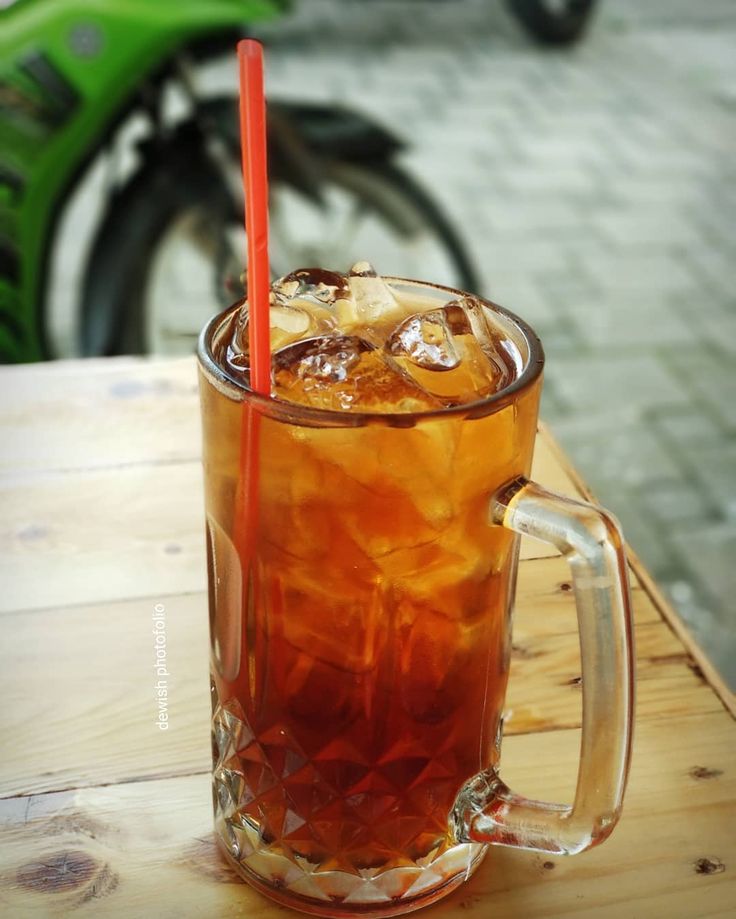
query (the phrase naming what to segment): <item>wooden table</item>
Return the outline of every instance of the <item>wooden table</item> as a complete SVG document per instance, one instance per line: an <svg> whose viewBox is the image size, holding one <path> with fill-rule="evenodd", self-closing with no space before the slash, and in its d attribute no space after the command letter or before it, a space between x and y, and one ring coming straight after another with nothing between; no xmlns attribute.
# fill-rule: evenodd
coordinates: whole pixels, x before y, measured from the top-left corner
<svg viewBox="0 0 736 919"><path fill-rule="evenodd" d="M1 527L0 596L2 701L0 914L4 916L177 917L267 917L287 914L238 881L214 850L211 816L207 668L207 622L197 395L194 362L118 359L2 369L0 423ZM607 844L573 859L555 859L495 847L471 882L423 915L441 917L708 917L736 915L736 704L696 649L683 644L679 625L641 565L632 561L638 663L638 710L633 768L623 818ZM503 761L505 779L524 794L568 801L574 786L579 741L580 701L578 642L567 565L547 546L529 541L523 546ZM170 729L157 730L151 619L158 604L165 606ZM589 493L544 431L538 441L534 478L571 496Z"/></svg>

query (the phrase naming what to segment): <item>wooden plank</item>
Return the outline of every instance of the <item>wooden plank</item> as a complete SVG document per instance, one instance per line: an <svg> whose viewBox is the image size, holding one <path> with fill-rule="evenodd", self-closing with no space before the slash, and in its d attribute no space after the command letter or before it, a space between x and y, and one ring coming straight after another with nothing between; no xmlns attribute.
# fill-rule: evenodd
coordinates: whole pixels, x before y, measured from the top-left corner
<svg viewBox="0 0 736 919"><path fill-rule="evenodd" d="M6 640L0 643L0 691L5 704L0 709L0 732L13 739L0 765L0 796L205 770L209 768L207 652L207 607L204 593L197 593L7 614L0 619ZM506 734L555 730L580 724L580 688L574 681L580 674L573 597L562 591L553 602L538 602L532 591L519 591L506 724ZM646 593L638 588L634 593L639 645L639 720L649 720L717 709L720 703L706 685L687 668L687 655L656 615ZM163 732L155 726L156 709L152 615L155 603L165 606L169 729ZM531 585L553 580L565 567L561 559L522 562L522 582ZM37 762L40 730L45 751L54 751L35 770L29 770L28 762Z"/></svg>
<svg viewBox="0 0 736 919"><path fill-rule="evenodd" d="M190 574L202 571L200 437L194 358L155 361L125 358L3 368L0 372L11 395L1 412L0 500L7 510L0 532L0 544L4 550L0 571L9 587L0 601L0 609L38 609L58 602L71 604L178 590L176 580L184 575L183 589L199 589ZM544 433L537 440L532 475L548 487L574 497L580 493L571 475L558 463ZM524 536L521 558L553 557L559 554L552 546ZM151 514L139 513L141 495L150 495L159 533L150 531ZM161 541L160 532L169 502L178 515ZM181 553L183 546L200 545L197 559ZM160 559L161 551L180 554L178 566L171 558ZM188 464L193 468L168 472L168 464ZM112 521L105 536L100 540L100 528ZM188 509L182 505L182 494L190 495ZM125 569L129 562L137 573L133 578ZM47 473L66 473L62 482ZM140 564L146 552L154 564ZM120 546L114 544L115 533L120 534Z"/></svg>
<svg viewBox="0 0 736 919"><path fill-rule="evenodd" d="M571 916L617 919L632 916L664 916L675 919L728 914L736 899L736 839L734 835L736 788L734 725L724 711L641 724L623 818L611 838L599 848L574 858L562 859L494 847L473 878L431 911L443 919L464 919L468 916L518 916L527 919L566 919ZM154 903L157 916L283 917L284 911L239 882L217 854L212 841L209 777L205 774L11 799L0 802L2 865L0 869L0 895L8 917L95 915L99 919L149 915ZM520 791L562 801L569 796L575 776L579 739L577 730L509 738L504 747L505 778Z"/></svg>
<svg viewBox="0 0 736 919"><path fill-rule="evenodd" d="M465 908L476 907L480 916L497 914L530 917L599 916L603 917L654 916L682 917L705 916L730 907L736 900L736 875L730 867L736 862L736 839L732 830L736 809L736 773L733 767L736 751L736 726L722 710L709 714L638 723L631 775L621 824L604 845L575 859L551 859L499 849L491 852L496 864L485 865L469 889ZM563 802L572 798L579 741L578 731L511 737L504 746L503 776L512 787L525 795ZM696 865L702 857L727 866L723 874L699 875Z"/></svg>
<svg viewBox="0 0 736 919"><path fill-rule="evenodd" d="M115 501L116 489L106 495L105 476L89 483L86 476L68 477L63 484L66 500L59 500L50 495L53 483L23 484L19 480L35 473L114 469L116 477L121 477L121 496L128 505L124 467L146 464L197 462L201 453L195 358L175 359L116 358L0 368L8 398L0 412L1 447L0 452L0 474L10 479L9 488L20 488L19 498L27 512L24 519L2 535L11 556L18 547L22 560L20 568L11 560L10 584L16 584L27 573L40 589L45 586L27 566L32 549L51 548L34 543L53 529L67 548L85 549L74 523L79 516L68 512L70 504L91 509L102 500L101 512L113 518L121 512ZM531 476L551 489L572 497L582 497L584 488L569 465L559 461L558 449L546 428L540 427ZM101 579L82 576L78 589L60 602L77 603L116 598L114 593L96 594L92 586ZM135 469L129 487L138 488L141 481L162 497L171 493L165 471L137 474ZM44 607L60 599L26 590L16 603L6 598L4 609ZM521 558L555 557L559 554L551 545L526 537L522 539ZM192 508L201 508L201 486L193 469L191 482ZM177 588L166 579L154 591L167 592ZM28 519L28 507L45 518L44 523ZM64 588L65 580L52 570L49 577ZM192 522L182 539L191 540ZM5 492L0 495L6 505L10 500ZM178 503L179 495L172 495L172 502Z"/></svg>
<svg viewBox="0 0 736 919"><path fill-rule="evenodd" d="M0 610L20 610L203 590L206 586L202 476L199 461L161 466L145 465L119 469L103 469L4 481L0 486L0 506L4 507L0 527L0 581L4 587L0 600Z"/></svg>
<svg viewBox="0 0 736 919"><path fill-rule="evenodd" d="M210 763L208 649L208 621L206 596L201 593L189 596L161 596L151 599L10 614L1 618L5 639L0 645L0 668L3 705L0 709L0 735L14 739L5 749L0 767L0 795L208 770ZM156 604L165 606L167 675L156 673L152 615ZM165 732L157 727L158 699L154 685L161 679L166 679L169 727Z"/></svg>
<svg viewBox="0 0 736 919"><path fill-rule="evenodd" d="M201 455L196 367L194 357L169 360L124 357L15 366L0 369L0 383L6 396L0 409L0 474L18 472L24 475L53 470L65 471L195 459Z"/></svg>
<svg viewBox="0 0 736 919"><path fill-rule="evenodd" d="M5 587L0 597L0 612L70 605L206 589L202 473L199 461L176 464L135 466L118 469L109 468L6 480L0 483L0 505L4 508L0 526L0 579ZM549 555L545 544L535 543L542 548L524 553L533 557Z"/></svg>
<svg viewBox="0 0 736 919"><path fill-rule="evenodd" d="M8 916L63 916L84 909L102 917L147 915L152 905L163 915L274 916L283 912L232 879L232 873L213 855L210 832L206 619L196 398L192 360L164 363L124 360L10 369L16 383L8 408L0 410L4 517L0 533L4 641L0 645L3 702L0 725L8 738L0 772L2 839L0 899ZM726 916L734 903L734 770L736 729L659 616L675 616L641 569L634 588L639 677L638 727L632 775L623 823L606 846L575 859L561 861L496 849L469 885L434 910L438 915L599 916ZM579 744L579 706L577 642L566 564L544 545L526 543L521 570L503 770L507 782L525 794L564 800L572 795ZM156 602L166 605L170 730L156 729L151 615ZM544 434L539 439L533 475L546 486L574 495L587 490Z"/></svg>
<svg viewBox="0 0 736 919"><path fill-rule="evenodd" d="M9 397L0 410L0 475L14 479L39 473L110 469L119 471L133 465L196 461L201 453L195 358L165 359L124 358L61 362L0 369L0 378ZM572 477L556 462L543 435L538 438L532 476L565 495L580 496ZM556 549L526 536L522 541L522 558L554 556ZM65 490L74 491L79 479L68 479ZM46 500L46 488L41 484L38 493L38 502ZM87 500L86 489L82 487L77 497L80 502ZM36 506L32 487L28 496L32 506ZM83 602L84 598L74 597L68 602Z"/></svg>
<svg viewBox="0 0 736 919"><path fill-rule="evenodd" d="M5 587L0 599L0 611L32 609L204 589L206 585L202 487L202 474L199 462L156 466L145 465L120 469L103 469L5 481L0 486L0 504L4 510L0 526L0 579ZM543 543L540 549L524 553L533 557L549 555Z"/></svg>
<svg viewBox="0 0 736 919"><path fill-rule="evenodd" d="M0 384L8 397L0 408L0 429L3 433L0 450L0 474L66 471L198 459L201 453L196 364L194 356L174 359L123 357L54 362L0 368ZM548 487L573 497L582 493L571 472L557 461L547 430L542 427L534 462L533 477L542 478Z"/></svg>
<svg viewBox="0 0 736 919"><path fill-rule="evenodd" d="M550 635L577 633L577 621L569 566L561 556L522 561L519 568L514 619L514 644L521 646L532 640ZM661 621L661 617L634 572L630 571L634 620L636 625Z"/></svg>
<svg viewBox="0 0 736 919"><path fill-rule="evenodd" d="M523 643L520 650L513 651L504 727L505 734L514 734L545 731L580 725L582 692L579 648L575 636L569 634L532 639ZM688 655L663 622L640 625L636 633L637 656L637 722L662 718L676 718L694 711L718 711L721 707L719 701L703 678L698 676L687 667Z"/></svg>
<svg viewBox="0 0 736 919"><path fill-rule="evenodd" d="M4 508L0 528L0 579L5 587L0 599L0 611L40 608L205 589L206 584L203 528L202 471L198 460L159 465L149 464L25 476L6 476L0 483L0 505ZM549 557L559 555L552 546L524 538L521 557ZM540 441L541 457L536 468L539 479L559 483L555 469L544 460L544 444Z"/></svg>
<svg viewBox="0 0 736 919"><path fill-rule="evenodd" d="M729 712L736 717L736 693L731 690L707 656L694 639L690 631L649 573L646 567L631 548L627 547L630 563L638 578L649 594L660 615L664 619L695 661ZM596 504L596 499L589 487L584 481L546 426L541 425L541 439L545 443L546 459L545 467L559 469L567 477L583 498Z"/></svg>

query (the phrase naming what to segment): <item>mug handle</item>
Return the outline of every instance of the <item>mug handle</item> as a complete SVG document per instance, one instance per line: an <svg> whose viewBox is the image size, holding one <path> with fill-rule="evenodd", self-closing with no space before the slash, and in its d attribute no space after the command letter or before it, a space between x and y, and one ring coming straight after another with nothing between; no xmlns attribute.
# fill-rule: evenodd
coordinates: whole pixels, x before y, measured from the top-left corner
<svg viewBox="0 0 736 919"><path fill-rule="evenodd" d="M610 834L619 818L631 754L634 698L633 643L630 590L623 540L617 523L609 513L590 504L551 493L535 483L520 478L501 489L491 502L491 522L553 544L568 560L572 573L581 649L583 694L581 753L575 797L572 806L527 799L511 791L491 768L474 776L460 790L449 818L456 841L503 845L555 854L577 854L603 841Z"/></svg>

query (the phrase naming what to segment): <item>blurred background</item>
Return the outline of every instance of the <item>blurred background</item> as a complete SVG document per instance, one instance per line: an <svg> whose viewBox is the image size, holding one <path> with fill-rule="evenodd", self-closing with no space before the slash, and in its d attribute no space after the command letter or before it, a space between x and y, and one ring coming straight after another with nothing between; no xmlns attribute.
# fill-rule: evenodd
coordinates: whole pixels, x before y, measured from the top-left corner
<svg viewBox="0 0 736 919"><path fill-rule="evenodd" d="M354 257L369 257L379 270L471 286L532 322L544 342L548 358L543 415L596 494L620 519L628 539L733 691L736 687L736 302L729 269L735 253L736 7L731 0L600 0L580 41L565 46L540 45L501 0L303 0L260 20L268 4L242 0L243 24L267 45L267 89L274 118L272 147L284 155L272 173L275 272L314 263L345 270ZM238 212L237 125L225 99L236 90L233 55L214 45L180 56L152 103L148 84L100 149L91 150L65 191L47 254L41 251L39 213L0 223L0 311L5 317L6 361L136 352L185 353L208 314L236 298L244 246ZM48 137L79 104L72 79L54 71L64 52L34 58L23 45L23 76L0 81L7 136L0 173L6 211L23 192L26 166L42 160ZM96 62L121 34L73 17L62 22L65 40L79 61ZM35 292L18 294L16 288L31 250L39 268ZM207 184L198 145L202 140L219 185ZM42 327L37 342L30 331L11 318L29 315ZM46 165L47 203L57 192L54 170ZM11 14L29 0L4 1ZM28 128L29 113L45 128ZM205 12L229 4L198 4ZM552 12L567 4L548 0Z"/></svg>

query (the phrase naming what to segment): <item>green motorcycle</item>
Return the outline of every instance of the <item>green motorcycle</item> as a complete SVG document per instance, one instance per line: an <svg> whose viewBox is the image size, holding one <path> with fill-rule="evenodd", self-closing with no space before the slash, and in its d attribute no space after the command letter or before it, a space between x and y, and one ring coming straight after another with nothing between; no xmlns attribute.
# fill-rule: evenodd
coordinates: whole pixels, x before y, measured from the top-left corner
<svg viewBox="0 0 736 919"><path fill-rule="evenodd" d="M0 47L0 359L7 362L82 355L192 352L198 331L210 314L238 297L245 249L236 102L232 94L206 95L197 82L203 63L234 53L234 45L249 24L283 13L289 0L35 0L1 0ZM268 103L272 270L278 275L300 265L319 264L342 269L368 253L386 273L433 278L466 289L477 289L477 280L459 238L431 197L394 161L403 144L377 124L348 109L281 101ZM76 205L80 194L95 202L94 215Z"/></svg>

